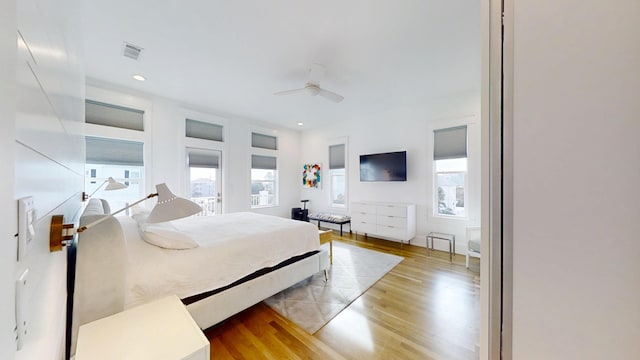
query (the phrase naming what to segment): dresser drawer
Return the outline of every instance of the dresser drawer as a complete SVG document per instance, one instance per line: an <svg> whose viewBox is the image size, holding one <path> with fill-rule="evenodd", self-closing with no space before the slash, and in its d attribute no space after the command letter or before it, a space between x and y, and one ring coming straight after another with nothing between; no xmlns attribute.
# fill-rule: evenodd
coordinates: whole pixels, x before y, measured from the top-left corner
<svg viewBox="0 0 640 360"><path fill-rule="evenodd" d="M361 213L353 213L351 217L351 222L352 224L357 222L370 223L376 223L377 219L375 214Z"/></svg>
<svg viewBox="0 0 640 360"><path fill-rule="evenodd" d="M377 226L375 222L354 222L352 218L351 226L352 230L358 232L370 234L372 234L376 233Z"/></svg>
<svg viewBox="0 0 640 360"><path fill-rule="evenodd" d="M407 216L407 207L403 206L385 205L378 205L376 210L378 215L383 215L401 217L406 218Z"/></svg>
<svg viewBox="0 0 640 360"><path fill-rule="evenodd" d="M352 214L357 213L362 213L375 214L376 212L376 206L371 204L359 203L356 202L351 204L351 208Z"/></svg>
<svg viewBox="0 0 640 360"><path fill-rule="evenodd" d="M402 228L406 228L406 218L404 217L392 216L385 216L377 215L376 220L377 224L381 225L397 227Z"/></svg>
<svg viewBox="0 0 640 360"><path fill-rule="evenodd" d="M407 238L407 232L406 228L402 228L391 226L387 226L378 224L377 229L377 234L378 234L382 236L387 237L404 240L410 240L408 239Z"/></svg>

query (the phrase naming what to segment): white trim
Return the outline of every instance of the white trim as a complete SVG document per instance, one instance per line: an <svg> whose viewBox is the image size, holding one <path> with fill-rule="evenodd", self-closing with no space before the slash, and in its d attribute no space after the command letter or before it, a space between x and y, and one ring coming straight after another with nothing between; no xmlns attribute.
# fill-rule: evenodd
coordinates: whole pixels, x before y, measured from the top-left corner
<svg viewBox="0 0 640 360"><path fill-rule="evenodd" d="M500 300L501 310L501 355L504 360L512 359L513 285L513 148L513 103L514 57L513 48L514 44L513 11L513 0L503 1L504 10L502 52L502 115L502 146L501 150L502 166L500 170L502 185L501 231L501 270L502 291ZM492 210L497 212L497 208ZM496 219L491 222L495 223Z"/></svg>
<svg viewBox="0 0 640 360"><path fill-rule="evenodd" d="M501 160L502 74L502 30L503 0L483 0L481 7L482 15L482 83L481 95L482 117L482 167L481 254L481 272L480 276L481 288L480 360L501 359L502 300L501 289L502 266L501 259L501 226L502 201L501 194Z"/></svg>

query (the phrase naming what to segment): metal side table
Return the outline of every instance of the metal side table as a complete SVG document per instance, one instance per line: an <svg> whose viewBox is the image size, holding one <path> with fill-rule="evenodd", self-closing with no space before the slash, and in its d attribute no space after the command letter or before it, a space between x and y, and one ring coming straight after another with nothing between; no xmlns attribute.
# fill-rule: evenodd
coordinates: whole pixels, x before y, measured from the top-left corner
<svg viewBox="0 0 640 360"><path fill-rule="evenodd" d="M427 250L429 254L434 248L434 240L443 240L449 242L449 251L450 263L455 255L455 235L451 234L442 233L436 232L429 232L426 237L427 245ZM428 244L431 243L431 246Z"/></svg>

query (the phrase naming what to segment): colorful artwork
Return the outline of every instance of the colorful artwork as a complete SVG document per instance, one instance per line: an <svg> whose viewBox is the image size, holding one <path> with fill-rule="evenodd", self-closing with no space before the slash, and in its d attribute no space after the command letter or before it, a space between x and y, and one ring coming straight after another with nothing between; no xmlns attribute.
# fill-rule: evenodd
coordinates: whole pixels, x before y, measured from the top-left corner
<svg viewBox="0 0 640 360"><path fill-rule="evenodd" d="M305 164L303 168L303 173L302 180L303 186L313 188L319 188L321 180L321 166L318 164Z"/></svg>

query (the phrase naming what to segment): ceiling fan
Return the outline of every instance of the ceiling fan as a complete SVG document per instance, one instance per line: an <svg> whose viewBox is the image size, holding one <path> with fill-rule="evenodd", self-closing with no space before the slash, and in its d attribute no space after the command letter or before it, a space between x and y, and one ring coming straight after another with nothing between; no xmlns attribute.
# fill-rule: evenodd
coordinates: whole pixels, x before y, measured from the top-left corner
<svg viewBox="0 0 640 360"><path fill-rule="evenodd" d="M345 98L338 94L325 89L321 88L319 84L319 79L325 74L325 69L323 65L317 64L312 64L309 70L309 78L307 82L303 88L281 91L274 94L278 96L305 93L311 96L319 95L327 99L337 103L341 102Z"/></svg>

